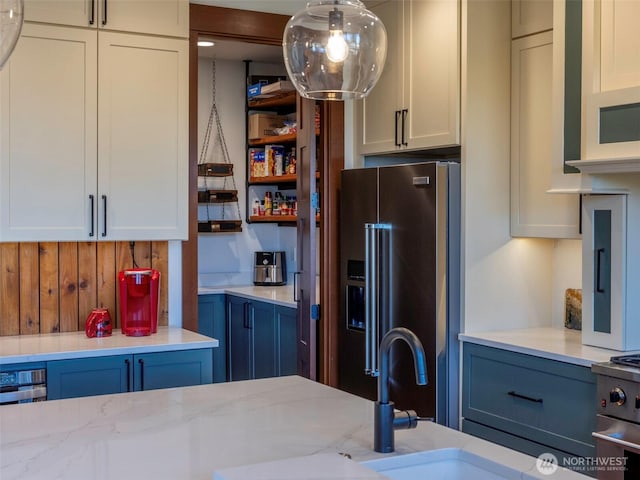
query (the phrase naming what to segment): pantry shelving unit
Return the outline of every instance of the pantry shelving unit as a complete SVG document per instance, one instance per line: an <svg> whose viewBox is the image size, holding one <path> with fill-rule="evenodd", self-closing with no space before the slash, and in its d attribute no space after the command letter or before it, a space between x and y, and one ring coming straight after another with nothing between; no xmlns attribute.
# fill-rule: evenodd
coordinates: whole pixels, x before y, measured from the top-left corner
<svg viewBox="0 0 640 480"><path fill-rule="evenodd" d="M280 114L290 114L296 111L297 92L293 91L280 93L268 98L247 98L246 105L246 129L247 135L246 148L247 154L246 185L247 189L246 202L246 223L276 223L282 226L295 226L298 218L294 215L252 215L252 201L256 196L251 194L259 187L272 186L281 191L295 191L297 187L297 174L286 174L275 176L252 176L249 153L251 148L259 148L268 145L282 145L288 149L296 149L297 133L293 133L249 139L249 113L258 111L273 112ZM245 61L247 86L252 85L256 78L250 75L250 61Z"/></svg>

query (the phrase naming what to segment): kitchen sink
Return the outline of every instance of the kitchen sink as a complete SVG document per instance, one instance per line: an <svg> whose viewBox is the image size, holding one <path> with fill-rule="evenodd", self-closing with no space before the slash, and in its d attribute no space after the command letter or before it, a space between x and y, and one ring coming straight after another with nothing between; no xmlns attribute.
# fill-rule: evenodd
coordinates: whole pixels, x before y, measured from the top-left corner
<svg viewBox="0 0 640 480"><path fill-rule="evenodd" d="M360 463L393 480L413 480L419 478L440 478L450 480L464 480L468 479L481 480L525 480L534 478L522 472L464 450L456 448L447 448L409 454L364 462Z"/></svg>

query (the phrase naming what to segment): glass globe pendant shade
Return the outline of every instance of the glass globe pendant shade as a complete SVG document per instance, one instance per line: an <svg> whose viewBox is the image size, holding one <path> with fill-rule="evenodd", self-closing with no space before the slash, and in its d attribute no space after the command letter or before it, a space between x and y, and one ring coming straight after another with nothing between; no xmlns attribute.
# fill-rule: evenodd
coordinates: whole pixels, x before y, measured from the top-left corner
<svg viewBox="0 0 640 480"><path fill-rule="evenodd" d="M0 0L0 68L2 68L10 56L14 49L19 38L23 22L23 0Z"/></svg>
<svg viewBox="0 0 640 480"><path fill-rule="evenodd" d="M286 25L283 41L284 60L290 79L297 90L303 97L320 100L339 100L364 98L376 84L382 72L386 58L387 38L385 27L377 16L365 8L360 0L315 0L308 3L306 9L293 16Z"/></svg>

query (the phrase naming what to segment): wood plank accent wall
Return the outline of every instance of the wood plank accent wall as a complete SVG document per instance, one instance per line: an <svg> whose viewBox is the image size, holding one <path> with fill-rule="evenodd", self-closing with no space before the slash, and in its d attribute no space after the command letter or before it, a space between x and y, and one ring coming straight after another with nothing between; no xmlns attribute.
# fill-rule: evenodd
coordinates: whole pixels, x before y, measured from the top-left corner
<svg viewBox="0 0 640 480"><path fill-rule="evenodd" d="M129 242L42 242L38 243L0 243L0 335L12 335L80 331L84 330L85 319L93 308L107 308L118 329L120 327L119 294L117 287L117 273L134 265ZM158 325L168 325L168 242L135 241L134 254L137 266L154 268L161 272Z"/></svg>

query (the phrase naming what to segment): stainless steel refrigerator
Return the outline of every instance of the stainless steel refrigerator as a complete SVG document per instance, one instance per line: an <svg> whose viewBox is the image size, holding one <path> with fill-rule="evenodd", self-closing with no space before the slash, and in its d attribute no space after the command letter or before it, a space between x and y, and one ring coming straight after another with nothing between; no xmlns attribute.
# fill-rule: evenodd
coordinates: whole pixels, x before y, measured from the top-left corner
<svg viewBox="0 0 640 480"><path fill-rule="evenodd" d="M460 165L452 162L426 162L394 166L343 170L340 196L341 318L339 332L339 388L373 400L377 398L377 348L384 333L394 327L402 326L414 331L426 349L428 386L416 386L413 360L408 346L401 341L395 342L391 348L390 375L390 398L398 409L414 409L421 417L434 417L438 423L458 428L458 394L460 299Z"/></svg>

